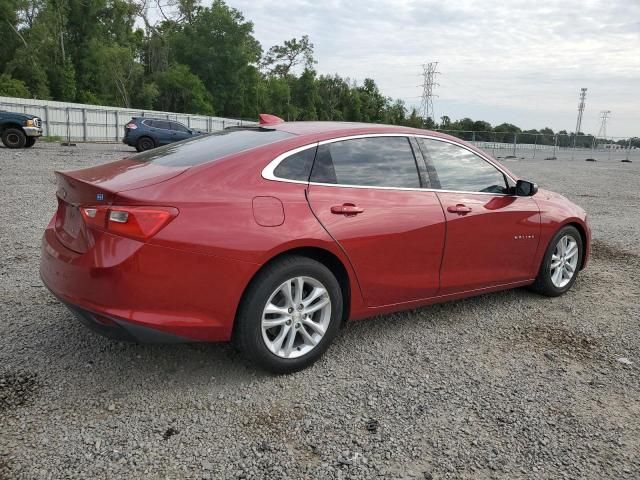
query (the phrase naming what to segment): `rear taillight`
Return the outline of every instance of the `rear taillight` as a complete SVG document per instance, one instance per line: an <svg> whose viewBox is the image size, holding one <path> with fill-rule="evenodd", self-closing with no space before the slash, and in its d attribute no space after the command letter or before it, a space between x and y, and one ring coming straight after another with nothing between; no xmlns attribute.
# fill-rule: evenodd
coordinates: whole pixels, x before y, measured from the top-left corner
<svg viewBox="0 0 640 480"><path fill-rule="evenodd" d="M146 240L152 237L178 215L179 211L175 207L152 206L89 206L80 208L85 223L94 228L107 231L111 233L141 240Z"/></svg>
<svg viewBox="0 0 640 480"><path fill-rule="evenodd" d="M130 129L136 129L138 128L136 124L134 123L128 123L125 127L125 128Z"/></svg>

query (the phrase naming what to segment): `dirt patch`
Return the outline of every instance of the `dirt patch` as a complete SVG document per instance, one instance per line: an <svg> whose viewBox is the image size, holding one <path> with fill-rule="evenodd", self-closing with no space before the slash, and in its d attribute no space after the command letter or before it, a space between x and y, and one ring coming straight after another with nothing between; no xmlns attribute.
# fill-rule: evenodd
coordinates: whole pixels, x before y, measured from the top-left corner
<svg viewBox="0 0 640 480"><path fill-rule="evenodd" d="M11 469L9 464L8 461L0 457L0 480L9 480L11 477Z"/></svg>
<svg viewBox="0 0 640 480"><path fill-rule="evenodd" d="M36 374L25 372L6 372L0 374L0 412L4 411L24 405L30 402L37 393L39 386Z"/></svg>
<svg viewBox="0 0 640 480"><path fill-rule="evenodd" d="M630 258L636 260L640 257L637 253L627 251L619 247L604 242L600 240L592 240L591 247L591 254L594 259L608 261L628 261Z"/></svg>
<svg viewBox="0 0 640 480"><path fill-rule="evenodd" d="M549 325L537 325L523 332L523 336L529 344L541 347L544 349L557 349L575 356L584 357L588 357L597 346L597 342L592 338L576 332L568 330L562 327Z"/></svg>
<svg viewBox="0 0 640 480"><path fill-rule="evenodd" d="M288 409L278 405L277 405L268 410L261 410L252 415L248 415L246 418L248 424L252 424L257 427L271 427L283 425L290 421L300 420L303 416L301 412L295 409Z"/></svg>
<svg viewBox="0 0 640 480"><path fill-rule="evenodd" d="M178 433L179 433L179 431L173 427L169 427L165 432L163 435L163 439L166 441L167 440L174 435Z"/></svg>

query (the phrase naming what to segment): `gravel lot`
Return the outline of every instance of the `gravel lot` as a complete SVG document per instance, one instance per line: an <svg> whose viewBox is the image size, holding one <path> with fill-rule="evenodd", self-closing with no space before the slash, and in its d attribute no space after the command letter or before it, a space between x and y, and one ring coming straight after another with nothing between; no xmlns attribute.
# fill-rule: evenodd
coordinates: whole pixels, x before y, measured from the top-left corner
<svg viewBox="0 0 640 480"><path fill-rule="evenodd" d="M640 161L622 163L616 158L587 162L580 160L506 160L504 164L518 174L564 194L587 209L594 232L594 251L590 267L582 273L572 291L558 299L543 298L521 289L351 323L322 360L304 372L278 378L255 370L226 345L149 346L118 343L96 336L80 325L42 286L38 273L40 235L55 209L53 170L78 168L116 159L131 150L119 145L80 145L74 149L39 142L33 150L11 151L0 147L0 250L0 478L266 478L386 478L511 478L640 478Z"/></svg>

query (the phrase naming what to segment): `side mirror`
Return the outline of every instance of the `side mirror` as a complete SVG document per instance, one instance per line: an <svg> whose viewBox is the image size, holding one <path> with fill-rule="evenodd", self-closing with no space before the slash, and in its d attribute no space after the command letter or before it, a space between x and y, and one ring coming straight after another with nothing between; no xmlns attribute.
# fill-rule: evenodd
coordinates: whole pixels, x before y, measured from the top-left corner
<svg viewBox="0 0 640 480"><path fill-rule="evenodd" d="M515 196L533 196L538 192L538 188L537 184L528 181L522 180L517 180L515 191Z"/></svg>

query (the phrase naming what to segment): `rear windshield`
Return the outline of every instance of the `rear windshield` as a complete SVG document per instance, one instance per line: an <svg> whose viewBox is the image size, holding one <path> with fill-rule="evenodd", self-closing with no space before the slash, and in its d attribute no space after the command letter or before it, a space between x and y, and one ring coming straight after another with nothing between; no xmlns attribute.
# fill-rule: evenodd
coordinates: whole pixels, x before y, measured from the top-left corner
<svg viewBox="0 0 640 480"><path fill-rule="evenodd" d="M174 167L194 166L226 156L272 143L292 137L291 133L276 130L261 128L237 128L196 136L186 140L150 150L135 155L129 158L141 162L148 162L160 165Z"/></svg>

